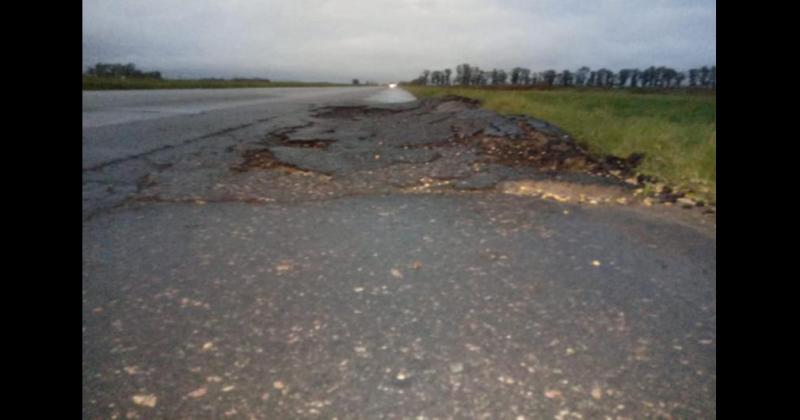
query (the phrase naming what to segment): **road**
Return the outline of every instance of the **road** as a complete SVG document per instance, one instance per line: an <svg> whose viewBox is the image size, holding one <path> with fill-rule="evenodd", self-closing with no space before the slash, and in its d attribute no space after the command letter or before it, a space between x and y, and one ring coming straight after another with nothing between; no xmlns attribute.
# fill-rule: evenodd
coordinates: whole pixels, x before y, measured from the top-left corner
<svg viewBox="0 0 800 420"><path fill-rule="evenodd" d="M554 419L716 418L716 250L714 217L695 209L641 204L630 186L612 177L574 170L582 155L558 129L537 121L507 119L458 100L398 102L383 88L296 88L213 91L108 92L84 93L83 350L83 418L477 418Z"/></svg>

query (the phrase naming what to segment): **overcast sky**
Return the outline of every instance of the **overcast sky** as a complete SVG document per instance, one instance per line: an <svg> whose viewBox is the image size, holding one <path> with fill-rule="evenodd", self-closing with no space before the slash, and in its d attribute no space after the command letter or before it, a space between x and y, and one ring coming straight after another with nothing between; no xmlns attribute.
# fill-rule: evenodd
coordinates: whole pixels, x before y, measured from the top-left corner
<svg viewBox="0 0 800 420"><path fill-rule="evenodd" d="M132 62L145 71L160 70L166 77L266 77L278 80L326 81L349 82L352 78L381 82L413 79L424 69L454 69L461 62L487 69L523 66L535 71L606 67L615 71L626 67L668 66L681 70L716 63L716 0L306 0L83 0L83 68L98 62Z"/></svg>

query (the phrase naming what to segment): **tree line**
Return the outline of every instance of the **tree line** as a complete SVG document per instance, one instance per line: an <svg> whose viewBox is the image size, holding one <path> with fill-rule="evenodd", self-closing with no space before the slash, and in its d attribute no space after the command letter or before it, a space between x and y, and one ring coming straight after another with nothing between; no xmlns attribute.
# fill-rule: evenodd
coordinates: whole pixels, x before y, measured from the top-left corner
<svg viewBox="0 0 800 420"><path fill-rule="evenodd" d="M655 88L675 88L682 87L716 89L716 66L704 66L683 72L664 66L651 66L645 69L622 69L617 72L604 68L593 70L585 66L575 71L565 70L558 72L552 69L541 72L533 72L528 68L515 67L509 73L502 69L483 70L465 63L458 65L454 77L451 69L435 70L423 70L420 76L410 82L411 84L441 86L459 85L464 86L512 85L519 86L608 87Z"/></svg>
<svg viewBox="0 0 800 420"><path fill-rule="evenodd" d="M136 68L136 66L132 63L125 64L117 63L98 63L93 66L88 68L87 74L91 76L121 78L161 79L162 79L161 73L157 71L149 72L144 72Z"/></svg>

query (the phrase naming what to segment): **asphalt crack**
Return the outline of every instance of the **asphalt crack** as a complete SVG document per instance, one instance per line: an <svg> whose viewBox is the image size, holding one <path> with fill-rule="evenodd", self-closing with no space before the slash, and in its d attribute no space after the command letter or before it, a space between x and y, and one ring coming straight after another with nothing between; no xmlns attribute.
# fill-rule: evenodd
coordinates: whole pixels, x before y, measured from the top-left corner
<svg viewBox="0 0 800 420"><path fill-rule="evenodd" d="M203 140L227 134L262 123L269 121L272 118L266 118L253 121L254 122L227 128L197 137L185 140L173 145L167 145L153 149L144 152L110 160L84 169L83 172L88 172L95 171L132 160L140 159L149 156L168 150L184 147Z"/></svg>

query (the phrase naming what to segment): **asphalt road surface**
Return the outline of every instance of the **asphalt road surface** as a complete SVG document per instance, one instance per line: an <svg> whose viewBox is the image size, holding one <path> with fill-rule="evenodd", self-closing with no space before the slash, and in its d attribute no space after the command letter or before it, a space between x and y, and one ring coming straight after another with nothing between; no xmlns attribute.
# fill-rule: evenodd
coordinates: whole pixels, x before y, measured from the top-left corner
<svg viewBox="0 0 800 420"><path fill-rule="evenodd" d="M562 131L539 120L504 118L460 100L404 101L405 91L360 87L84 93L83 176L83 418L400 419L564 419L716 418L716 249L714 216L675 205L644 205L631 186L585 156Z"/></svg>

